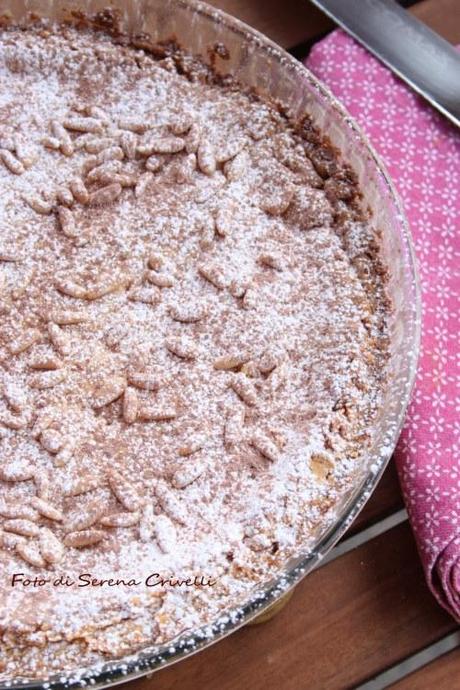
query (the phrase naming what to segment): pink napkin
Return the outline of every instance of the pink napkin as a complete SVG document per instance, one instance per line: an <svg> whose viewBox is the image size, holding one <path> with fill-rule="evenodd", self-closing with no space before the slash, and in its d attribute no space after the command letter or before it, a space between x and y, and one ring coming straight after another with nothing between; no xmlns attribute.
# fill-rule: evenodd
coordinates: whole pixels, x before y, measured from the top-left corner
<svg viewBox="0 0 460 690"><path fill-rule="evenodd" d="M384 160L402 198L414 238L422 284L423 312L422 352L416 386L395 456L406 505L418 545L428 584L438 600L456 619L460 621L460 395L459 357L460 217L460 132L419 97L370 54L342 31L337 30L314 47L306 62L309 69L332 90L361 125Z"/></svg>

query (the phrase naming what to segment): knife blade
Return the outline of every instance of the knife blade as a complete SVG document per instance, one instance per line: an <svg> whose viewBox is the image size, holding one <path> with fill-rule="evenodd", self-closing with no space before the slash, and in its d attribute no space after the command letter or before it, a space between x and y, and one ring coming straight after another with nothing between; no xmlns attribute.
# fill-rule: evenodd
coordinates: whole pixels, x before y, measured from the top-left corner
<svg viewBox="0 0 460 690"><path fill-rule="evenodd" d="M394 0L311 0L340 26L362 44L408 84L455 124L460 127L460 55L449 43L404 9Z"/></svg>

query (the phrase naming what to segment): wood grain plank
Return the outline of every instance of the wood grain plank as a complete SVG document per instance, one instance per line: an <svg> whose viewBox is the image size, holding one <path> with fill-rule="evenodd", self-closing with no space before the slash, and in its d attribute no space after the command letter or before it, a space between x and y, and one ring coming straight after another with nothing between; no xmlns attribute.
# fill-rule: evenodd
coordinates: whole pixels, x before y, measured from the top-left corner
<svg viewBox="0 0 460 690"><path fill-rule="evenodd" d="M392 685L392 690L456 690L460 685L460 649L457 649L444 655L398 682Z"/></svg>
<svg viewBox="0 0 460 690"><path fill-rule="evenodd" d="M410 9L416 16L451 43L456 44L460 44L460 2L457 0L423 0Z"/></svg>
<svg viewBox="0 0 460 690"><path fill-rule="evenodd" d="M258 690L314 688L318 690L342 690L356 685L447 634L456 628L454 621L437 605L426 587L411 533L407 524L403 524L350 552L309 575L297 588L290 602L273 620L260 626L246 627L205 651L168 669L163 669L150 678L132 682L129 690L191 690L202 689L239 690L244 687Z"/></svg>
<svg viewBox="0 0 460 690"><path fill-rule="evenodd" d="M385 471L376 489L360 513L347 532L345 536L349 536L385 518L404 507L403 501L396 469L393 459Z"/></svg>
<svg viewBox="0 0 460 690"><path fill-rule="evenodd" d="M245 22L260 31L283 47L288 48L332 29L334 25L323 13L306 0L259 0L208 0L210 4L229 13Z"/></svg>
<svg viewBox="0 0 460 690"><path fill-rule="evenodd" d="M334 24L314 6L307 0L249 0L208 0L209 4L225 11L244 21L268 36L280 45L286 48L291 48L310 39L334 28ZM456 0L423 0L411 7L409 11L412 12L434 30L452 43L460 43L460 2Z"/></svg>

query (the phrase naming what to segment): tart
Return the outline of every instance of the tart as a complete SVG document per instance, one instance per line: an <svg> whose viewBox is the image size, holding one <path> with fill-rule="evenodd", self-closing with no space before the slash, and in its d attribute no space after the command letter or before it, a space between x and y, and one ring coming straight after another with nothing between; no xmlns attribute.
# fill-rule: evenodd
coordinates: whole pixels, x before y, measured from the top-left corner
<svg viewBox="0 0 460 690"><path fill-rule="evenodd" d="M363 204L355 176L307 116L296 122L277 104L219 75L172 43L150 52L104 33L52 25L3 30L0 36L0 549L0 680L41 678L118 659L152 645L165 644L212 621L282 570L288 559L304 551L334 519L336 505L354 485L382 405L389 348L387 272L379 253L380 236Z"/></svg>

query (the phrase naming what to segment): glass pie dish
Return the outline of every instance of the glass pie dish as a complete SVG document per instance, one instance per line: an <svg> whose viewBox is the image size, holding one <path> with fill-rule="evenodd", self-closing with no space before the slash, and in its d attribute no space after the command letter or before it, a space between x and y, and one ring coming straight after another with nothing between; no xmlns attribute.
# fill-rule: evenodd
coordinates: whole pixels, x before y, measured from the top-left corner
<svg viewBox="0 0 460 690"><path fill-rule="evenodd" d="M42 18L59 21L78 21L109 28L114 16L117 30L141 41L144 46L172 38L188 52L199 55L219 73L230 74L241 84L279 101L295 118L309 112L314 123L330 141L356 173L363 196L363 205L371 208L374 225L382 231L381 248L383 261L392 269L387 290L394 306L391 328L391 348L384 402L376 421L372 448L361 458L352 486L335 508L333 520L324 523L300 555L286 562L276 578L256 584L250 596L236 598L232 606L210 623L165 644L143 649L136 654L91 668L74 669L71 673L33 683L15 682L15 687L66 687L88 683L102 687L141 676L197 652L255 618L281 599L296 583L316 566L351 524L373 491L392 453L400 432L416 371L420 330L420 298L417 274L409 230L399 200L386 171L363 134L339 103L305 68L269 40L240 22L199 2L184 0L101 0L85 2L74 0L24 0L16 2L0 0L0 21L24 25Z"/></svg>

